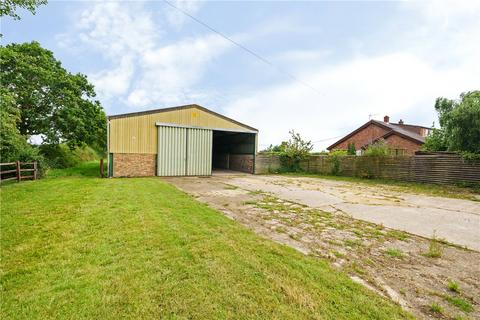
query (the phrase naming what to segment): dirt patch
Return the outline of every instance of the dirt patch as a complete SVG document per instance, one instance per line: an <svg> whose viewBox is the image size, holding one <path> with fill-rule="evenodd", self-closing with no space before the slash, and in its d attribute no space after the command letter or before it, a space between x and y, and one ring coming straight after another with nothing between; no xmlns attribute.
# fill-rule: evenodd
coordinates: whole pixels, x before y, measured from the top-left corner
<svg viewBox="0 0 480 320"><path fill-rule="evenodd" d="M238 177L234 181L227 177L217 178L172 178L166 179L181 189L193 195L199 200L223 212L229 217L238 221L256 232L280 243L288 245L304 253L330 260L335 267L349 274L354 280L400 304L420 318L426 319L437 318L442 319L467 318L480 318L480 253L446 244L439 240L433 240L388 228L381 225L355 219L350 215L332 205L327 204L321 209L280 198L274 193L256 189L254 185L249 185ZM408 195L373 192L365 194L359 189L345 188L344 193L358 192L358 197L374 203L401 200ZM296 180L288 183L301 183Z"/></svg>

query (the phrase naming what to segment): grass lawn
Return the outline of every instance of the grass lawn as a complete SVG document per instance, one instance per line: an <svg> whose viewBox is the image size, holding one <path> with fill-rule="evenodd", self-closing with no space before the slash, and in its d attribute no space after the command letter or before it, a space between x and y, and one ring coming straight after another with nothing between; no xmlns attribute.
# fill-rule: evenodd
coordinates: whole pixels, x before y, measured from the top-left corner
<svg viewBox="0 0 480 320"><path fill-rule="evenodd" d="M463 187L448 185L441 185L422 183L409 182L387 179L368 179L356 177L341 176L323 175L309 173L295 172L290 173L282 173L281 175L293 177L305 177L326 179L330 180L350 182L376 186L381 185L388 186L397 191L418 194L423 194L431 196L447 197L451 198L466 199L476 201L480 201L480 187Z"/></svg>
<svg viewBox="0 0 480 320"><path fill-rule="evenodd" d="M327 262L303 255L292 249L262 238L216 211L207 207L158 178L106 179L96 178L98 166L95 162L72 169L52 171L47 179L1 186L1 319L82 319L116 319L120 318L139 319L163 318L170 319L395 319L411 318L400 307L352 282L347 276L332 269Z"/></svg>

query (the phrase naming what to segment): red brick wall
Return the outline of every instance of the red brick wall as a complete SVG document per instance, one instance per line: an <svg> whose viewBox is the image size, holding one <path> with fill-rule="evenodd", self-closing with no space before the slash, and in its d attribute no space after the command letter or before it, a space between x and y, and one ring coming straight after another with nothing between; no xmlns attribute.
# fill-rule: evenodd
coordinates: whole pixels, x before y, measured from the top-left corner
<svg viewBox="0 0 480 320"><path fill-rule="evenodd" d="M129 177L152 176L156 175L156 154L147 154L125 153L113 153L113 177Z"/></svg>
<svg viewBox="0 0 480 320"><path fill-rule="evenodd" d="M394 135L391 135L385 139L386 144L393 149L402 149L406 150L406 155L414 155L416 150L417 151L421 149L421 145L412 141L393 134Z"/></svg>
<svg viewBox="0 0 480 320"><path fill-rule="evenodd" d="M229 161L229 169L232 170L245 172L249 173L253 173L253 168L254 156L252 155L240 155L230 154Z"/></svg>
<svg viewBox="0 0 480 320"><path fill-rule="evenodd" d="M365 128L348 139L342 142L332 149L338 149L347 150L349 143L354 143L357 150L358 150L363 146L370 143L377 138L382 136L389 131L376 125L371 124Z"/></svg>

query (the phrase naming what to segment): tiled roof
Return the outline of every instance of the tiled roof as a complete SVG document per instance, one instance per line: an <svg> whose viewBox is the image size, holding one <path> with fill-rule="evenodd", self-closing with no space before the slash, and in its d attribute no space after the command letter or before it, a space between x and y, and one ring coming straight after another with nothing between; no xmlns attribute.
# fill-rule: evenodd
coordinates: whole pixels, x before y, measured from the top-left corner
<svg viewBox="0 0 480 320"><path fill-rule="evenodd" d="M390 130L382 136L377 138L377 140L381 138L385 138L393 134L396 134L400 136L418 143L422 145L425 141L424 137L416 133L402 128L397 124L388 123L381 121L375 120L371 120L366 123L360 127L345 136L327 148L329 150L333 149L337 145L346 140L367 127L372 124L379 126L388 130ZM409 125L413 127L415 126Z"/></svg>
<svg viewBox="0 0 480 320"><path fill-rule="evenodd" d="M386 123L382 121L374 120L373 121L373 122L381 126L385 126L389 128L396 133L400 134L401 135L406 136L410 138L423 144L425 142L425 138L422 136L414 132L401 128L399 125L390 123ZM387 135L391 134L391 132L389 132L385 135Z"/></svg>

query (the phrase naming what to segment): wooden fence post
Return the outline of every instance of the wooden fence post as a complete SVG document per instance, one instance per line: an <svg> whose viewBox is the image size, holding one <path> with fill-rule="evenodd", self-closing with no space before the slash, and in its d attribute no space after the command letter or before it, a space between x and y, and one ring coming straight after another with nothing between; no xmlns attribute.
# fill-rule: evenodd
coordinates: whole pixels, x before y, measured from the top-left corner
<svg viewBox="0 0 480 320"><path fill-rule="evenodd" d="M104 161L102 157L100 160L100 177L103 178L104 176Z"/></svg>
<svg viewBox="0 0 480 320"><path fill-rule="evenodd" d="M37 161L34 161L33 164L33 170L34 168L33 175L33 179L36 180L37 178Z"/></svg>
<svg viewBox="0 0 480 320"><path fill-rule="evenodd" d="M20 182L21 180L20 162L21 161L16 161L16 170L17 182Z"/></svg>

